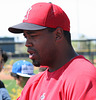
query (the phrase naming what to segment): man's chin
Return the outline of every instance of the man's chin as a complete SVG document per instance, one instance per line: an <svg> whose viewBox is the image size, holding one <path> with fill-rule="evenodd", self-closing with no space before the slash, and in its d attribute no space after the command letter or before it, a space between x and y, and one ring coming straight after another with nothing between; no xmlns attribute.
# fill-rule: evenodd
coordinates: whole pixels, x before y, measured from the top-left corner
<svg viewBox="0 0 96 100"><path fill-rule="evenodd" d="M40 67L40 63L37 61L33 61L32 64L37 67Z"/></svg>
<svg viewBox="0 0 96 100"><path fill-rule="evenodd" d="M39 67L41 66L35 65L33 66L37 67Z"/></svg>

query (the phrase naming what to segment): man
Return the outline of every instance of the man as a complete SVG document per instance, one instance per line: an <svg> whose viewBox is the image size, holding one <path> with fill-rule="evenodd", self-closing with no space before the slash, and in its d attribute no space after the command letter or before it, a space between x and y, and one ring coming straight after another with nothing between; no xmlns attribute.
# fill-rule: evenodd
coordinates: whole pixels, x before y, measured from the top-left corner
<svg viewBox="0 0 96 100"><path fill-rule="evenodd" d="M23 60L18 60L20 61L16 61L13 65L12 68L11 76L15 78L13 79L15 79L17 84L21 87L23 88L28 80L32 75L35 75L33 71L34 71L34 67L33 64L27 61Z"/></svg>
<svg viewBox="0 0 96 100"><path fill-rule="evenodd" d="M70 22L68 17L64 11L58 6L54 4L41 2L42 3L37 3L35 4L28 10L26 15L22 23L19 24L11 27L9 27L9 31L13 33L23 33L26 39L26 46L28 49L29 55L30 53L29 58L32 59L33 64L38 67L41 66L48 66L49 68L45 71L36 75L29 79L22 92L20 97L16 100L96 100L96 70L93 64L92 64L86 59L82 56L77 54L74 50L71 44L70 31Z"/></svg>
<svg viewBox="0 0 96 100"><path fill-rule="evenodd" d="M0 100L11 100L11 99L6 88L5 88L4 84L0 79ZM8 57L6 53L7 52L4 52L1 48L0 50L1 57L0 62L0 73L2 70L4 65L8 59Z"/></svg>

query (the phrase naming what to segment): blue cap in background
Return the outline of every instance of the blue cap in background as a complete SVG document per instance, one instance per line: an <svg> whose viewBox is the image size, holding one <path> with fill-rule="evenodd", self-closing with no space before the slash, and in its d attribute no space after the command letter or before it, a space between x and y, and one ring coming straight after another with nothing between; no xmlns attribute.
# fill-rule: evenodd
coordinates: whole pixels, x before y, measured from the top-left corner
<svg viewBox="0 0 96 100"><path fill-rule="evenodd" d="M17 61L13 64L12 69L12 73L14 73L20 76L25 77L32 77L30 76L35 75L34 72L34 68L33 64L27 61L23 60L18 60L20 61Z"/></svg>

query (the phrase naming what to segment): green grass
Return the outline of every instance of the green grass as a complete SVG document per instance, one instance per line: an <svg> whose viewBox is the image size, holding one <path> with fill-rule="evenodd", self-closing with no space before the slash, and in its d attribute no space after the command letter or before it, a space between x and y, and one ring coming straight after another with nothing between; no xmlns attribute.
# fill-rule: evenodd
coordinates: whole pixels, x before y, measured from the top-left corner
<svg viewBox="0 0 96 100"><path fill-rule="evenodd" d="M20 60L24 60L28 61L32 63L32 60L27 57L23 58L19 57L17 58L9 58L7 62L6 61L6 65L9 64L11 63L9 62L15 63L15 62Z"/></svg>
<svg viewBox="0 0 96 100"><path fill-rule="evenodd" d="M16 81L14 80L1 80L4 82L5 86L9 93L10 94L12 94L12 89L15 88L13 89L18 89L20 87L16 85Z"/></svg>
<svg viewBox="0 0 96 100"><path fill-rule="evenodd" d="M3 80L4 83L6 88L7 89L9 94L11 98L11 100L16 100L20 95L23 88L22 88L17 85L16 86L16 81L14 80Z"/></svg>

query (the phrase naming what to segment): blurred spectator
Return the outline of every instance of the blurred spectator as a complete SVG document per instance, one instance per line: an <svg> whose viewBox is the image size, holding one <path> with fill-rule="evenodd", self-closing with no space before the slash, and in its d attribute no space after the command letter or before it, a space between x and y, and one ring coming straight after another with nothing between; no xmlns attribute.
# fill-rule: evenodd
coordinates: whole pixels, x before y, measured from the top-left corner
<svg viewBox="0 0 96 100"><path fill-rule="evenodd" d="M11 100L11 99L6 88L5 88L4 84L0 79L0 100ZM2 70L4 65L8 59L8 57L6 53L7 52L4 52L1 48L0 50L0 73Z"/></svg>
<svg viewBox="0 0 96 100"><path fill-rule="evenodd" d="M2 71L4 64L7 62L8 58L8 54L7 56L6 52L2 51L0 63L0 71Z"/></svg>
<svg viewBox="0 0 96 100"><path fill-rule="evenodd" d="M2 49L0 47L0 60L1 62L2 54Z"/></svg>
<svg viewBox="0 0 96 100"><path fill-rule="evenodd" d="M13 64L12 69L11 76L13 76L16 81L16 82L19 86L23 88L25 85L28 79L33 75L35 75L33 71L34 71L34 67L33 64L27 61L23 60L18 60L20 61L17 61Z"/></svg>

